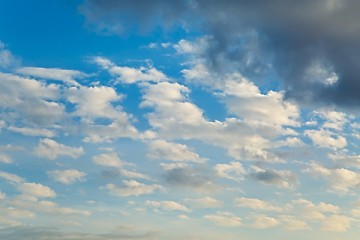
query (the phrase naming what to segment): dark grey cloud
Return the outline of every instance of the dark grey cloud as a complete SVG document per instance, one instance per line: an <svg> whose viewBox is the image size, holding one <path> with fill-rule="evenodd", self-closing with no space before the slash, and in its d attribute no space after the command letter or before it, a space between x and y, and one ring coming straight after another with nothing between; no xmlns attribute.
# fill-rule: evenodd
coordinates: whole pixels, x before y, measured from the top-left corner
<svg viewBox="0 0 360 240"><path fill-rule="evenodd" d="M360 1L354 0L274 0L270 1L256 0L174 0L170 1L162 0L132 0L86 0L80 7L80 11L85 15L88 23L110 32L130 31L134 28L133 21L137 23L136 28L142 31L163 25L168 27L174 24L184 25L188 28L194 27L213 37L206 56L213 69L219 69L227 63L231 63L245 74L252 75L252 73L265 71L271 63L284 83L287 90L287 96L303 102L333 104L345 106L357 106L360 102L360 14ZM327 80L333 84L323 83ZM337 76L338 82L333 81Z"/></svg>
<svg viewBox="0 0 360 240"><path fill-rule="evenodd" d="M214 176L212 170L204 166L195 166L197 167L189 166L182 167L177 167L170 169L165 170L165 172L163 176L167 184L180 187L190 188L198 190L210 192L215 190L217 187L212 176Z"/></svg>
<svg viewBox="0 0 360 240"><path fill-rule="evenodd" d="M281 188L286 188L290 189L295 187L298 181L296 175L289 171L283 171L268 169L261 169L259 168L249 174L249 177L264 184L268 185L272 185Z"/></svg>

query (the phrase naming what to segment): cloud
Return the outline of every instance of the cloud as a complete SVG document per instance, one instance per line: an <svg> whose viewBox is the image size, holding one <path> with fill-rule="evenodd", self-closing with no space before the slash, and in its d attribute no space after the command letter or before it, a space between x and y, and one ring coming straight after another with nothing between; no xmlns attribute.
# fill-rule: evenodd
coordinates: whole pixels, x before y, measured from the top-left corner
<svg viewBox="0 0 360 240"><path fill-rule="evenodd" d="M111 152L109 153L105 153L94 156L93 157L92 159L95 164L100 166L115 167L121 167L123 166L123 162L121 160L115 152Z"/></svg>
<svg viewBox="0 0 360 240"><path fill-rule="evenodd" d="M149 200L145 202L146 205L152 207L156 209L163 209L167 211L181 211L190 212L191 210L185 206L177 202L173 201L149 201Z"/></svg>
<svg viewBox="0 0 360 240"><path fill-rule="evenodd" d="M235 180L243 180L243 179L246 174L246 170L245 170L240 162L230 162L230 164L225 164L227 163L221 164L216 164L214 168L215 171L218 176L221 177L230 179Z"/></svg>
<svg viewBox="0 0 360 240"><path fill-rule="evenodd" d="M325 219L322 225L322 229L323 231L340 232L344 232L348 231L350 227L350 223L352 219L350 217L342 215L331 215L331 216Z"/></svg>
<svg viewBox="0 0 360 240"><path fill-rule="evenodd" d="M111 149L110 152L97 155L92 158L93 161L96 165L106 167L115 168L115 169L103 171L102 174L104 176L115 176L115 177L119 175L129 178L149 179L147 176L134 170L131 170L125 169L125 165L129 165L131 164L122 161L119 157L117 153L114 152L113 153Z"/></svg>
<svg viewBox="0 0 360 240"><path fill-rule="evenodd" d="M20 127L11 126L7 128L8 130L22 134L26 136L38 136L50 138L56 136L56 134L55 132L48 129L45 129L21 127Z"/></svg>
<svg viewBox="0 0 360 240"><path fill-rule="evenodd" d="M257 167L253 167L253 171L249 173L249 176L255 180L267 185L272 185L280 188L291 189L295 187L297 183L297 178L295 174L290 171L286 170L278 170L264 169Z"/></svg>
<svg viewBox="0 0 360 240"><path fill-rule="evenodd" d="M119 104L123 95L119 95L113 87L100 86L88 87L82 86L79 88L73 87L68 89L66 93L68 101L76 105L75 110L72 114L82 118L83 127L82 125L83 132L86 136L84 139L85 142L94 142L94 143L107 141L108 142L114 139L122 137L132 137L130 138L138 137L138 131L130 122L131 116L124 112Z"/></svg>
<svg viewBox="0 0 360 240"><path fill-rule="evenodd" d="M161 164L160 166L163 168L164 172L163 176L166 183L171 185L193 189L200 191L211 192L217 189L217 185L213 181L212 173L207 167L203 166L192 166L184 164Z"/></svg>
<svg viewBox="0 0 360 240"><path fill-rule="evenodd" d="M249 198L241 197L243 198L239 198L235 199L235 205L238 207L248 208L256 210L261 210L270 211L279 212L283 210L281 207L274 206L274 205L270 203L259 199L253 198Z"/></svg>
<svg viewBox="0 0 360 240"><path fill-rule="evenodd" d="M8 49L4 43L0 41L0 69L4 69L16 66L20 64L20 62L18 58L14 56L10 50Z"/></svg>
<svg viewBox="0 0 360 240"><path fill-rule="evenodd" d="M55 80L64 82L66 84L73 86L79 86L79 82L78 84L74 79L79 78L83 78L87 76L87 75L79 71L75 70L69 70L57 68L53 68L31 67L22 67L17 69L16 68L16 73L21 74L27 76L37 77L47 79Z"/></svg>
<svg viewBox="0 0 360 240"><path fill-rule="evenodd" d="M282 222L285 222L285 229L288 230L293 231L309 229L310 228L308 224L307 223L303 221L298 219L299 218L295 216L281 215L280 218Z"/></svg>
<svg viewBox="0 0 360 240"><path fill-rule="evenodd" d="M293 0L285 2L278 0L270 2L258 1L217 1L174 1L170 4L163 0L157 0L150 3L134 3L127 1L99 0L87 0L80 8L80 12L85 15L87 23L100 32L120 34L134 29L154 29L160 26L166 27L174 25L183 26L187 29L204 32L211 36L211 41L206 53L207 64L214 68L228 68L228 63L248 74L269 71L270 66L275 70L287 86L287 95L300 101L333 103L337 104L354 106L358 105L360 99L358 94L360 86L357 82L360 72L357 67L360 34L357 11L359 4L357 0L341 1L300 1ZM202 24L192 24L195 19ZM353 52L353 58L349 56L348 52Z"/></svg>
<svg viewBox="0 0 360 240"><path fill-rule="evenodd" d="M18 176L19 175L11 174L6 172L0 171L0 177L3 178L11 183L16 183L16 184L24 182L24 179Z"/></svg>
<svg viewBox="0 0 360 240"><path fill-rule="evenodd" d="M129 26L134 26L133 21L138 22L138 30L141 32L145 32L157 25L164 24L169 27L177 18L181 13L186 3L182 1L173 1L172 3L162 0L151 3L145 2L131 3L133 2L122 2L110 0L104 1L96 1L86 1L79 7L79 11L86 16L86 23L91 29L101 34L121 34L126 33ZM158 17L157 14L161 14Z"/></svg>
<svg viewBox="0 0 360 240"><path fill-rule="evenodd" d="M9 164L14 162L13 161L8 155L0 153L0 161L1 163L5 163Z"/></svg>
<svg viewBox="0 0 360 240"><path fill-rule="evenodd" d="M261 229L274 227L280 224L280 222L276 219L272 217L261 215L260 216L256 216L254 217L254 221L252 225L255 228L259 228Z"/></svg>
<svg viewBox="0 0 360 240"><path fill-rule="evenodd" d="M77 181L84 181L84 177L88 174L86 174L83 172L73 169L70 169L66 170L56 170L47 172L48 175L55 181L65 184L71 184Z"/></svg>
<svg viewBox="0 0 360 240"><path fill-rule="evenodd" d="M57 195L56 194L52 189L47 186L43 185L39 183L30 183L26 182L18 185L17 188L22 194L28 195L36 197L45 198L53 198Z"/></svg>
<svg viewBox="0 0 360 240"><path fill-rule="evenodd" d="M233 74L228 76L223 80L224 84L219 87L223 91L219 94L225 103L229 112L244 119L252 122L257 121L269 124L293 126L299 125L297 120L299 116L299 110L297 105L285 100L282 92L270 91L264 95L257 86L244 77L239 74Z"/></svg>
<svg viewBox="0 0 360 240"><path fill-rule="evenodd" d="M310 138L314 144L320 147L334 148L335 149L342 148L346 147L347 143L347 142L346 138L342 136L325 129L320 129L318 130L307 130L303 133Z"/></svg>
<svg viewBox="0 0 360 240"><path fill-rule="evenodd" d="M241 218L234 215L234 214L227 212L216 212L218 213L214 214L205 215L204 218L212 222L217 225L225 227L237 227L242 225Z"/></svg>
<svg viewBox="0 0 360 240"><path fill-rule="evenodd" d="M151 159L157 159L175 161L198 162L203 162L207 159L202 158L196 153L194 152L185 145L184 144L180 144L164 141L166 140L162 140L158 140L150 141L148 144L149 148L147 156Z"/></svg>
<svg viewBox="0 0 360 240"><path fill-rule="evenodd" d="M60 90L58 86L53 84L46 84L33 79L21 77L13 74L5 73L0 73L0 108L14 111L17 114L9 114L6 110L4 113L4 119L11 123L17 121L24 124L39 127L47 127L52 126L57 123L60 123L64 116L65 107L60 103L54 102L60 98Z"/></svg>
<svg viewBox="0 0 360 240"><path fill-rule="evenodd" d="M189 199L185 199L185 203L186 202L192 206L192 207L200 209L205 208L219 208L223 206L223 202L218 200L211 197L203 197L205 198Z"/></svg>
<svg viewBox="0 0 360 240"><path fill-rule="evenodd" d="M116 196L122 197L135 196L139 196L145 194L152 194L154 191L159 190L163 190L165 189L161 186L156 184L151 185L147 185L134 180L123 180L123 185L121 186L117 186L113 184L108 184L104 187L102 188L109 190L110 194Z"/></svg>
<svg viewBox="0 0 360 240"><path fill-rule="evenodd" d="M60 156L68 156L75 159L80 157L80 156L84 154L84 149L81 147L72 147L61 144L51 139L46 138L40 140L38 145L34 150L34 152L37 156L51 160L53 160L59 157Z"/></svg>
<svg viewBox="0 0 360 240"><path fill-rule="evenodd" d="M335 205L323 202L316 204L308 200L304 199L293 200L292 202L296 207L298 210L297 216L313 220L321 220L321 221L327 218L329 213L330 214L336 214L340 212L340 207Z"/></svg>
<svg viewBox="0 0 360 240"><path fill-rule="evenodd" d="M339 152L341 153L337 153L333 154L333 153L328 154L328 157L338 165L340 166L347 167L355 167L360 168L360 155L349 155L345 153Z"/></svg>
<svg viewBox="0 0 360 240"><path fill-rule="evenodd" d="M95 57L94 62L104 69L108 71L112 76L117 77L116 80L119 84L124 83L130 84L145 81L149 81L156 82L169 80L168 79L165 74L151 66L146 67L134 68L129 67L125 66L117 66L109 60L105 58L101 57Z"/></svg>
<svg viewBox="0 0 360 240"><path fill-rule="evenodd" d="M360 174L354 171L350 170L346 168L327 168L317 163L313 162L306 167L305 171L311 174L315 177L321 177L327 180L329 189L330 190L335 193L342 194L347 194L352 189L360 187Z"/></svg>

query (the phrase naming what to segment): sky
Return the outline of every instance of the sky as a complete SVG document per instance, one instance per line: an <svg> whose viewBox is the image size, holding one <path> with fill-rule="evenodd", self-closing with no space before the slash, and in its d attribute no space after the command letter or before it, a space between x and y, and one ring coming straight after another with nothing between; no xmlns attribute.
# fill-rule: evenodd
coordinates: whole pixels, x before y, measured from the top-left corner
<svg viewBox="0 0 360 240"><path fill-rule="evenodd" d="M15 240L116 240L175 240L330 239L356 240L360 233L360 154L359 150L360 62L360 2L356 0L273 0L269 1L223 0L74 0L34 1L15 0L0 2L0 239Z"/></svg>

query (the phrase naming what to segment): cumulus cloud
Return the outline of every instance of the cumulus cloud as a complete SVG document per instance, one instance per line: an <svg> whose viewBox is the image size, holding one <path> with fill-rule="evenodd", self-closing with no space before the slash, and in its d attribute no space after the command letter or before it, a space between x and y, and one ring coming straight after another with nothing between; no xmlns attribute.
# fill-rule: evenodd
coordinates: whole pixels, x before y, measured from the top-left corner
<svg viewBox="0 0 360 240"><path fill-rule="evenodd" d="M110 141L117 138L124 137L134 137L138 136L137 130L130 122L130 115L124 112L119 104L122 96L117 93L115 89L111 87L101 86L88 87L82 86L78 88L74 87L67 89L67 98L69 102L76 105L75 110L72 114L76 116L80 116L84 125L83 127L83 131L86 136L83 141L90 142L99 142Z"/></svg>
<svg viewBox="0 0 360 240"><path fill-rule="evenodd" d="M131 164L122 161L118 155L118 154L110 150L110 152L97 155L93 156L92 159L95 164L99 166L108 167L112 168L114 169L102 171L103 176L116 176L120 175L129 178L149 179L147 176L134 170L129 170L125 168L125 165L129 165Z"/></svg>
<svg viewBox="0 0 360 240"><path fill-rule="evenodd" d="M111 167L122 167L123 165L123 163L119 157L115 152L108 152L110 153L105 153L97 155L92 157L93 162L97 165Z"/></svg>
<svg viewBox="0 0 360 240"><path fill-rule="evenodd" d="M18 185L17 188L22 194L36 197L45 198L53 198L57 195L56 194L50 187L43 185L39 183L32 183L26 182Z"/></svg>
<svg viewBox="0 0 360 240"><path fill-rule="evenodd" d="M190 212L191 210L185 206L177 202L173 201L149 201L149 200L145 202L145 205L157 209L163 209L167 211L181 211Z"/></svg>
<svg viewBox="0 0 360 240"><path fill-rule="evenodd" d="M71 184L77 181L83 181L85 176L87 175L86 173L73 169L69 169L67 170L56 170L47 172L50 177L56 181L65 184Z"/></svg>
<svg viewBox="0 0 360 240"><path fill-rule="evenodd" d="M134 180L123 180L123 185L119 186L117 186L113 184L108 184L102 188L108 189L111 195L120 196L118 197L139 196L145 194L151 194L157 190L163 190L165 189L161 186L156 184L151 185L147 185Z"/></svg>
<svg viewBox="0 0 360 240"><path fill-rule="evenodd" d="M346 194L352 189L360 187L360 174L354 171L350 170L346 168L328 168L314 162L311 162L304 171L311 174L315 177L320 177L325 179L328 183L329 190L336 193L341 194Z"/></svg>
<svg viewBox="0 0 360 240"><path fill-rule="evenodd" d="M340 212L340 207L329 203L321 202L317 204L314 203L306 199L300 199L292 201L292 202L298 210L297 216L300 216L307 219L316 220L323 220L327 218L329 213L330 214L336 214Z"/></svg>
<svg viewBox="0 0 360 240"><path fill-rule="evenodd" d="M163 167L164 172L163 176L166 182L171 185L181 187L193 189L200 191L211 192L216 190L217 186L214 182L212 175L212 171L205 166L194 166L183 164L161 164L162 169Z"/></svg>
<svg viewBox="0 0 360 240"><path fill-rule="evenodd" d="M324 147L337 149L346 147L347 143L347 142L346 138L342 136L325 129L320 128L322 129L316 130L307 130L303 133L310 138L314 144L320 147Z"/></svg>
<svg viewBox="0 0 360 240"><path fill-rule="evenodd" d="M246 174L246 170L245 170L240 162L230 162L230 164L222 163L224 164L216 164L214 168L215 171L218 176L221 177L230 179L235 180L242 180Z"/></svg>
<svg viewBox="0 0 360 240"><path fill-rule="evenodd" d="M11 126L7 128L8 130L22 134L26 136L38 136L50 138L56 136L56 134L54 131L47 129L39 128L35 128L19 127Z"/></svg>
<svg viewBox="0 0 360 240"><path fill-rule="evenodd" d="M350 217L343 215L331 215L331 216L325 219L322 225L322 229L323 231L340 232L346 232L350 228L350 224L352 219Z"/></svg>
<svg viewBox="0 0 360 240"><path fill-rule="evenodd" d="M34 152L37 156L51 160L53 160L59 157L60 156L68 156L75 159L80 157L80 156L84 154L84 149L81 147L72 147L61 144L51 139L46 138L40 140L38 145L34 150Z"/></svg>
<svg viewBox="0 0 360 240"><path fill-rule="evenodd" d="M0 109L11 109L17 113L9 116L8 117L5 110L5 119L10 119L11 123L16 120L25 124L40 127L48 127L60 122L64 117L65 107L60 103L56 102L60 96L60 91L58 86L53 84L46 84L36 80L15 75L8 73L0 73Z"/></svg>
<svg viewBox="0 0 360 240"><path fill-rule="evenodd" d="M281 188L290 189L294 188L297 184L297 178L295 174L290 171L286 170L279 170L263 169L259 167L254 166L252 172L250 172L249 176L253 179L267 185L272 185Z"/></svg>
<svg viewBox="0 0 360 240"><path fill-rule="evenodd" d="M275 218L263 215L259 215L261 216L255 216L254 218L254 222L252 224L253 227L256 228L261 228L261 229L265 228L269 228L274 227L280 224L280 222L276 219Z"/></svg>
<svg viewBox="0 0 360 240"><path fill-rule="evenodd" d="M125 66L117 66L109 60L105 58L101 57L95 57L93 61L105 70L107 70L112 76L116 77L117 83L125 83L129 84L139 82L146 81L150 81L155 82L168 80L165 74L151 66L147 67L133 68Z"/></svg>
<svg viewBox="0 0 360 240"><path fill-rule="evenodd" d="M214 214L205 215L204 218L212 222L217 225L225 227L237 227L242 225L241 218L231 213L227 212L216 212L218 213Z"/></svg>
<svg viewBox="0 0 360 240"><path fill-rule="evenodd" d="M223 202L211 197L203 197L205 198L188 199L190 198L185 199L185 203L186 202L192 206L192 207L197 208L201 208L199 209L206 208L219 208L223 206Z"/></svg>
<svg viewBox="0 0 360 240"><path fill-rule="evenodd" d="M49 79L53 80L62 81L68 85L72 85L79 86L79 82L78 84L75 79L79 78L83 78L87 76L87 75L79 71L75 70L71 70L55 68L30 67L21 67L16 70L17 73L27 76L37 77L45 79Z"/></svg>
<svg viewBox="0 0 360 240"><path fill-rule="evenodd" d="M24 182L24 179L19 176L15 174L7 173L9 172L0 171L0 177L5 179L6 180L11 183L16 183L16 184Z"/></svg>
<svg viewBox="0 0 360 240"><path fill-rule="evenodd" d="M20 62L18 58L12 54L12 52L6 47L5 43L4 43L0 41L0 68L4 69L16 66L20 64Z"/></svg>
<svg viewBox="0 0 360 240"><path fill-rule="evenodd" d="M203 162L207 159L202 158L196 153L192 151L189 147L183 144L179 144L165 141L166 140L162 140L158 139L160 140L155 140L148 143L149 147L149 150L147 156L151 159L155 159L175 161L180 161L199 162Z"/></svg>
<svg viewBox="0 0 360 240"><path fill-rule="evenodd" d="M239 198L235 199L235 204L237 207L241 207L248 208L256 210L261 210L270 211L279 212L283 210L281 207L275 206L269 202L254 198L250 198L242 197L243 198Z"/></svg>

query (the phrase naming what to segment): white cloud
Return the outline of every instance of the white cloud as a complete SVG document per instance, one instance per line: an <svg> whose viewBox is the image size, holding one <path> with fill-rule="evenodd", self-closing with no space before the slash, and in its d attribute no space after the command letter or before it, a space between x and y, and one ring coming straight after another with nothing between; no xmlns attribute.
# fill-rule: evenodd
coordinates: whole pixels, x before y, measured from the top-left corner
<svg viewBox="0 0 360 240"><path fill-rule="evenodd" d="M0 41L0 68L7 68L18 65L20 63L19 59L18 59L12 54L10 50L7 49L4 43Z"/></svg>
<svg viewBox="0 0 360 240"><path fill-rule="evenodd" d="M259 210L272 211L279 212L283 210L281 207L274 206L273 204L269 203L269 202L254 198L249 198L241 197L243 198L239 198L235 199L235 205L238 207L251 208L249 209Z"/></svg>
<svg viewBox="0 0 360 240"><path fill-rule="evenodd" d="M319 115L321 118L325 120L325 121L322 126L323 128L332 129L339 131L340 131L344 128L343 127L349 120L346 114L342 112L335 111L331 109L327 108L325 108L318 111L315 111L315 114Z"/></svg>
<svg viewBox="0 0 360 240"><path fill-rule="evenodd" d="M14 162L13 161L8 155L0 153L0 163L5 163L9 164Z"/></svg>
<svg viewBox="0 0 360 240"><path fill-rule="evenodd" d="M350 227L350 223L352 219L350 217L342 215L330 215L332 216L328 217L323 221L322 228L323 231L340 232L344 232L348 231Z"/></svg>
<svg viewBox="0 0 360 240"><path fill-rule="evenodd" d="M218 200L211 197L203 197L205 198L189 199L185 199L185 201L193 207L196 208L219 208L223 206L223 202Z"/></svg>
<svg viewBox="0 0 360 240"><path fill-rule="evenodd" d="M122 186L117 186L113 184L107 184L104 188L108 190L109 190L110 194L113 195L121 197L136 196L138 196L146 194L150 194L157 190L161 190L165 189L161 186L156 184L150 185L148 185L138 182L134 180L124 180Z"/></svg>
<svg viewBox="0 0 360 240"><path fill-rule="evenodd" d="M124 112L119 104L122 96L117 93L114 88L104 86L86 87L83 86L79 88L74 87L67 90L67 95L69 102L76 104L75 111L71 114L82 117L83 131L87 136L83 139L87 142L97 142L110 141L113 139L121 137L135 137L139 135L135 127L131 125L130 120L131 116ZM99 124L95 121L100 120L106 123Z"/></svg>
<svg viewBox="0 0 360 240"><path fill-rule="evenodd" d="M70 169L66 170L56 170L47 172L49 176L55 180L56 181L65 184L71 184L77 181L83 181L85 176L88 175L83 172L73 169Z"/></svg>
<svg viewBox="0 0 360 240"><path fill-rule="evenodd" d="M146 205L157 209L163 209L167 211L181 211L190 212L191 210L185 206L177 202L173 201L149 201L149 200L145 202Z"/></svg>
<svg viewBox="0 0 360 240"><path fill-rule="evenodd" d="M122 167L123 165L123 163L119 157L115 152L108 152L110 153L105 153L97 155L92 158L93 162L97 165L111 167Z"/></svg>
<svg viewBox="0 0 360 240"><path fill-rule="evenodd" d="M230 162L230 164L225 164L227 163L221 164L216 164L214 168L215 171L217 175L221 177L230 179L235 180L242 180L246 174L246 170L245 170L240 162Z"/></svg>
<svg viewBox="0 0 360 240"><path fill-rule="evenodd" d="M74 80L78 78L83 78L87 76L87 75L79 71L75 70L69 70L57 68L53 68L31 67L21 67L16 70L17 73L22 74L28 76L37 77L47 79L62 81L68 85L72 85L79 86L79 83L78 83Z"/></svg>
<svg viewBox="0 0 360 240"><path fill-rule="evenodd" d="M255 228L261 228L261 229L265 228L269 228L277 226L281 223L276 219L272 217L262 215L260 216L255 216L254 219L254 223L251 225Z"/></svg>
<svg viewBox="0 0 360 240"><path fill-rule="evenodd" d="M274 138L279 135L292 133L295 131L290 131L279 126L259 123L251 123L239 119L233 118L226 119L225 122L216 121L212 122L205 119L203 115L203 111L194 104L188 101L188 97L189 89L185 86L177 83L161 82L156 84L150 84L142 85L144 94L143 101L140 106L143 107L150 107L155 110L148 114L147 117L151 125L158 131L158 135L166 139L172 138L175 139L198 139L213 145L220 146L227 149L230 156L236 159L253 160L260 160L272 162L281 162L281 160L267 150L271 147L271 143L268 139Z"/></svg>
<svg viewBox="0 0 360 240"><path fill-rule="evenodd" d="M310 227L307 223L299 219L298 218L298 217L286 215L281 215L280 218L282 222L285 222L285 229L288 230L293 231L309 229Z"/></svg>
<svg viewBox="0 0 360 240"><path fill-rule="evenodd" d="M204 218L212 222L217 225L227 227L237 227L242 225L241 218L234 215L234 214L227 212L216 212L218 213L214 214L205 215Z"/></svg>
<svg viewBox="0 0 360 240"><path fill-rule="evenodd" d="M48 138L57 136L55 132L48 129L45 129L41 128L42 129L37 128L17 127L11 126L7 128L9 129L8 130L22 134L28 136L37 136L48 137Z"/></svg>
<svg viewBox="0 0 360 240"><path fill-rule="evenodd" d="M84 149L81 147L75 148L77 147L72 147L61 144L51 139L46 138L40 140L38 145L34 150L34 152L37 156L49 159L49 160L53 160L60 156L68 156L75 159L80 157L80 156L84 154Z"/></svg>
<svg viewBox="0 0 360 240"><path fill-rule="evenodd" d="M129 84L144 81L151 81L155 82L168 80L165 74L158 70L153 67L144 67L134 68L123 66L117 66L109 60L105 58L101 57L95 57L93 61L104 69L108 71L111 75L117 77L117 81L120 83L127 83Z"/></svg>
<svg viewBox="0 0 360 240"><path fill-rule="evenodd" d="M310 138L314 144L320 147L332 148L336 149L340 148L344 148L347 144L347 142L346 138L342 136L325 129L320 129L318 130L307 130L303 133Z"/></svg>
<svg viewBox="0 0 360 240"><path fill-rule="evenodd" d="M162 140L158 139L160 140L155 140L148 143L149 149L147 156L152 159L157 159L175 161L180 161L199 162L203 162L207 159L202 158L196 153L194 152L185 145L184 144L180 144L164 141L166 140Z"/></svg>
<svg viewBox="0 0 360 240"><path fill-rule="evenodd" d="M20 183L24 182L24 179L18 176L19 175L11 174L6 172L0 171L0 177L3 178L8 181L12 183Z"/></svg>
<svg viewBox="0 0 360 240"><path fill-rule="evenodd" d="M337 164L341 166L348 167L355 167L360 168L360 155L348 155L345 153L337 153L335 154L330 154L328 155L330 159L334 161Z"/></svg>
<svg viewBox="0 0 360 240"><path fill-rule="evenodd" d="M312 202L308 200L304 199L293 200L294 207L295 206L298 211L297 216L313 220L323 220L328 217L326 215L330 213L331 214L335 214L339 212L340 212L340 208L337 206L332 204L321 202L319 204L315 204Z"/></svg>
<svg viewBox="0 0 360 240"><path fill-rule="evenodd" d="M39 201L36 199L33 201L24 201L19 199L15 199L12 201L12 205L16 206L18 208L27 209L31 209L32 211L51 214L53 216L55 215L53 214L60 215L72 215L76 214L77 215L90 216L92 212L85 210L77 209L66 207L61 207L55 202L44 200Z"/></svg>
<svg viewBox="0 0 360 240"><path fill-rule="evenodd" d="M221 94L227 106L229 112L234 114L248 121L257 121L262 123L279 125L298 126L299 110L296 104L284 100L283 92L278 92L270 91L266 94L262 94L257 86L239 74L234 74L226 77L224 81L225 85L223 87Z"/></svg>
<svg viewBox="0 0 360 240"><path fill-rule="evenodd" d="M329 188L332 192L340 194L346 194L352 189L357 188L360 184L360 174L351 170L344 168L332 168L334 169L327 168L317 163L313 162L308 165L305 171L310 173L315 177L320 177L325 178L328 182Z"/></svg>
<svg viewBox="0 0 360 240"><path fill-rule="evenodd" d="M39 183L32 183L24 182L26 183L22 183L17 186L17 189L25 195L28 195L36 197L47 198L52 198L56 196L56 194L50 187L43 185Z"/></svg>

